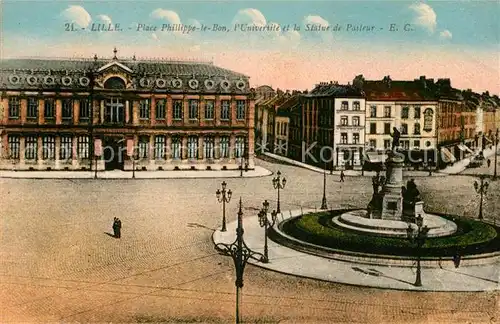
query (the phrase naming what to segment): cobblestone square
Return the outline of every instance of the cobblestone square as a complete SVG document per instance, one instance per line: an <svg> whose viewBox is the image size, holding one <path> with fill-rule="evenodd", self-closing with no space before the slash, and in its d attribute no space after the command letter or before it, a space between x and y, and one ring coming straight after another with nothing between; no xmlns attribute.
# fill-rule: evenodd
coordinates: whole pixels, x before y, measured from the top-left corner
<svg viewBox="0 0 500 324"><path fill-rule="evenodd" d="M97 180L87 179L63 180L0 179L1 242L0 249L0 322L192 322L229 323L234 321L234 267L231 259L220 255L214 249L210 236L221 224L221 205L216 201L215 192L224 180L235 194L227 207L228 222L236 219L237 199L242 196L245 216L255 215L265 199L269 200L271 209L276 207L276 193L272 186L271 177L225 179ZM304 279L268 271L248 265L245 272L241 311L243 320L249 323L349 323L363 322L378 323L494 323L499 320L499 293L420 293L356 287ZM415 177L428 210L477 217L478 199L473 187L474 177L469 175L441 177ZM280 170L287 180L281 202L281 211L320 207L323 182L323 174L291 166L257 160L257 164L274 172ZM365 207L371 197L371 179L367 177L347 177L346 182L340 183L337 175L327 175L328 208ZM500 221L500 181L491 182L484 208L485 219ZM118 217L123 221L122 239L111 238L113 217Z"/></svg>

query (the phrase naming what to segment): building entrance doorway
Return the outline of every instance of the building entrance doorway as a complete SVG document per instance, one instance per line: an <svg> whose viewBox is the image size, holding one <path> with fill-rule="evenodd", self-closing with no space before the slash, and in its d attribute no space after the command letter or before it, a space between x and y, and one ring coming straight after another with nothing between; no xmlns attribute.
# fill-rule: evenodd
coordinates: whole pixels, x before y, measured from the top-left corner
<svg viewBox="0 0 500 324"><path fill-rule="evenodd" d="M103 151L105 163L105 170L113 170L117 169L122 170L124 169L124 150L125 152L124 145L125 141L119 137L105 137L103 143L104 144Z"/></svg>

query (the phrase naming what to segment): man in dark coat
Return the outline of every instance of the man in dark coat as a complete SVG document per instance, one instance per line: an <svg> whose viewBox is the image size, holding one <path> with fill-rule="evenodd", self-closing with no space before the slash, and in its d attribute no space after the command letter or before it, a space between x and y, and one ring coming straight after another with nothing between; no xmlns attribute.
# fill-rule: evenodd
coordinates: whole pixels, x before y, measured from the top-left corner
<svg viewBox="0 0 500 324"><path fill-rule="evenodd" d="M114 237L118 237L118 218L116 217L114 217L113 225L112 225Z"/></svg>
<svg viewBox="0 0 500 324"><path fill-rule="evenodd" d="M121 228L122 226L121 221L118 217L117 220L117 233L116 237L119 238L121 237Z"/></svg>

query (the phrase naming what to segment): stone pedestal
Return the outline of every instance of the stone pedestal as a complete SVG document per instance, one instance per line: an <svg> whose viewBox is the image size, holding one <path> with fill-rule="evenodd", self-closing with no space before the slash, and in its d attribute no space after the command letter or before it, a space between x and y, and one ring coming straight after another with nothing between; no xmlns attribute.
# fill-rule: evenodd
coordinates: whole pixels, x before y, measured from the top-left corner
<svg viewBox="0 0 500 324"><path fill-rule="evenodd" d="M387 163L386 183L384 185L381 193L383 197L381 219L394 220L402 220L403 210L402 188L403 184L403 176L402 171L403 167L404 157L391 152L388 154Z"/></svg>

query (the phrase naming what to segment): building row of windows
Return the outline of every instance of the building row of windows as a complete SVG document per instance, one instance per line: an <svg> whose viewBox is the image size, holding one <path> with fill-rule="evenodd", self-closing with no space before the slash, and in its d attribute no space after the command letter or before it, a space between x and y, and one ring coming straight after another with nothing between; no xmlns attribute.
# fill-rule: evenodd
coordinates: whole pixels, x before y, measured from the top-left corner
<svg viewBox="0 0 500 324"><path fill-rule="evenodd" d="M42 154L41 159L46 160L54 160L56 157L56 143L55 136L51 135L42 136ZM25 136L25 142L24 159L29 160L38 160L38 136ZM59 160L65 160L72 159L73 153L73 137L69 135L60 137L59 156ZM8 143L9 157L12 159L20 159L21 143L19 135L8 135ZM89 159L89 136L77 136L77 156L82 159Z"/></svg>
<svg viewBox="0 0 500 324"><path fill-rule="evenodd" d="M361 110L361 105L359 101L354 101L352 104L352 110L357 111ZM349 102L347 101L342 101L341 104L340 110L349 110Z"/></svg>
<svg viewBox="0 0 500 324"><path fill-rule="evenodd" d="M26 117L29 119L37 119L39 115L39 111L40 107L38 98L30 97L27 100L27 106ZM10 97L9 99L8 106L9 118L16 119L20 117L21 106L19 97ZM43 112L42 112L45 119L51 119L55 118L56 112L55 103L55 99L51 98L44 99ZM62 112L62 119L73 119L73 109L74 99L61 99ZM79 119L88 119L90 115L90 100L86 99L79 99L80 106L79 115Z"/></svg>
<svg viewBox="0 0 500 324"><path fill-rule="evenodd" d="M401 110L401 117L402 119L406 119L410 118L410 107L408 106L403 106ZM391 106L384 106L383 115L384 118L391 118L392 112L391 114L392 110ZM420 119L421 117L421 108L420 106L416 106L414 107L414 111L413 118L416 119ZM370 108L370 117L373 118L377 118L377 106L375 105L371 105Z"/></svg>
<svg viewBox="0 0 500 324"><path fill-rule="evenodd" d="M51 98L44 99L43 112L39 112L39 99L34 97L27 98L27 109L26 116L29 120L38 118L39 113L42 113L45 119L55 118L56 113L55 104L55 99ZM124 104L121 98L106 99L105 108L106 120L113 122L124 122ZM21 106L19 97L9 97L8 107L9 118L16 119L20 117ZM61 100L62 112L62 119L73 119L73 108L75 99L66 98ZM143 120L150 120L151 112L151 99L144 99L139 102L139 118ZM188 109L187 113L189 119L200 119L199 112L200 100L192 99L188 101ZM157 99L155 107L155 118L159 120L167 118L166 99ZM173 120L182 120L184 117L184 109L183 100L173 100L172 116ZM90 115L90 100L86 99L78 99L80 104L79 119L88 119ZM204 119L211 120L215 118L215 100L205 100ZM236 120L244 120L246 115L246 100L236 100ZM230 100L221 100L220 120L230 120Z"/></svg>
<svg viewBox="0 0 500 324"><path fill-rule="evenodd" d="M360 126L360 117L358 116L353 116L351 126ZM348 120L348 116L341 116L340 120L341 124L339 125L344 126L349 126Z"/></svg>
<svg viewBox="0 0 500 324"><path fill-rule="evenodd" d="M369 134L378 134L377 131L377 123L370 123L369 126ZM401 126L400 131L402 135L408 135L408 124L402 122ZM415 123L414 125L413 134L416 135L420 135L421 133L421 127L420 123ZM391 124L389 123L384 123L384 129L383 134L391 134Z"/></svg>
<svg viewBox="0 0 500 324"><path fill-rule="evenodd" d="M340 144L360 144L360 134L358 133L353 133L352 136L352 143L349 143L348 140L348 133L341 133L340 136Z"/></svg>
<svg viewBox="0 0 500 324"><path fill-rule="evenodd" d="M409 150L411 141L409 140L401 140L400 142L400 146L402 149ZM383 140L383 145L384 149L391 149L392 147L392 142L390 139L387 139ZM370 139L369 141L369 145L370 149L374 149L378 148L377 144L378 144L376 139ZM419 149L421 146L421 141L419 140L413 140L412 143L413 144L413 148ZM426 147L430 147L431 146L431 142L430 141L426 141L425 143Z"/></svg>
<svg viewBox="0 0 500 324"><path fill-rule="evenodd" d="M137 158L149 158L150 152L154 154L154 159L165 159L167 151L167 145L166 136L160 135L154 137L154 147L150 149L150 140L149 136L140 136L138 141L136 155ZM42 160L55 160L56 156L56 143L55 136L51 135L42 136ZM73 136L60 136L59 157L60 160L70 160L73 156ZM38 160L38 136L25 136L25 144L24 159L29 160ZM14 159L19 159L21 152L21 143L19 135L8 135L8 142L9 158ZM76 154L79 159L89 159L90 140L88 136L78 136ZM199 149L198 151L199 139L196 135L187 137L187 158L192 159L199 157ZM204 158L210 159L215 157L215 137L208 136L203 138L203 153ZM182 159L182 139L179 137L172 137L170 151L173 159ZM219 154L220 158L230 158L230 136L220 136ZM243 157L245 153L245 137L241 136L235 137L234 156L237 158Z"/></svg>
<svg viewBox="0 0 500 324"><path fill-rule="evenodd" d="M194 99L190 99L188 102L188 119L198 119L200 118L199 114L200 100ZM172 113L173 120L182 120L184 117L184 109L183 100L173 100ZM151 99L144 99L140 101L139 110L139 119L150 119ZM205 100L204 113L204 119L209 120L213 120L215 117L215 100ZM165 119L167 110L166 107L166 99L161 99L156 101L155 118L158 119ZM236 120L244 120L246 115L246 100L236 100ZM230 100L221 100L220 120L230 120Z"/></svg>

